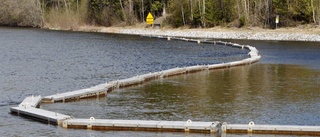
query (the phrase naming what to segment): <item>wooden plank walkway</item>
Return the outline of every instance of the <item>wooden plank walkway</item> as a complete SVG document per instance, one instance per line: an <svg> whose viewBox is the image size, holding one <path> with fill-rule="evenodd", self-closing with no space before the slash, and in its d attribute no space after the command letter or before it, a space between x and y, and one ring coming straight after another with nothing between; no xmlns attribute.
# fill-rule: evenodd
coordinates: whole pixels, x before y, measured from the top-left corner
<svg viewBox="0 0 320 137"><path fill-rule="evenodd" d="M159 121L137 120L122 120L100 119L95 119L92 117L89 119L69 119L64 121L62 126L65 128L79 128L83 129L104 130L128 130L149 131L165 131L186 132L199 132L212 133L216 133L219 129L220 122L194 122L190 120L186 121Z"/></svg>
<svg viewBox="0 0 320 137"><path fill-rule="evenodd" d="M225 122L224 122L221 127L223 133L237 133L256 134L278 134L297 135L305 135L320 136L320 126L309 126L289 125L256 125L252 122L251 122L248 124L228 124Z"/></svg>

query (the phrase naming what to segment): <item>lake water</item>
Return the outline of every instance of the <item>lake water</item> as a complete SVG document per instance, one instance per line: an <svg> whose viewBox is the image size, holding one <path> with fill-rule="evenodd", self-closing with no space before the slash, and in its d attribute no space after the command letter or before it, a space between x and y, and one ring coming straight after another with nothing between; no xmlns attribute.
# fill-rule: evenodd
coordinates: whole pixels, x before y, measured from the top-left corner
<svg viewBox="0 0 320 137"><path fill-rule="evenodd" d="M155 80L142 85L114 91L108 94L107 97L88 99L75 102L50 104L42 104L43 109L51 110L79 118L88 118L92 116L96 118L121 119L170 120L185 121L189 119L196 121L216 121L245 124L253 120L257 124L272 124L319 125L320 121L320 44L308 42L245 41L241 40L227 40L242 44L248 44L256 47L262 55L261 61L256 64L226 69L207 71L172 77L165 79ZM109 81L126 78L137 75L171 68L203 64L211 64L239 60L247 57L248 51L219 45L199 44L180 41L170 41L137 36L91 33L52 31L38 29L0 28L0 117L0 136L7 136L157 136L210 136L203 134L168 133L121 131L99 131L67 129L38 122L9 114L10 107L17 106L26 96L35 95L48 95L85 88ZM231 136L245 136L243 135L227 135Z"/></svg>

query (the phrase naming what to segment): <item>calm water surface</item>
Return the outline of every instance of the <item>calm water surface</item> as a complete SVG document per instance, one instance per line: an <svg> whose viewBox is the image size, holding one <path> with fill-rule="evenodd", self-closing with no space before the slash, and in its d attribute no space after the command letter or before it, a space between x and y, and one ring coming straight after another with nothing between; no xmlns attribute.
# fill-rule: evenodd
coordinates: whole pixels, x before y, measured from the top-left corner
<svg viewBox="0 0 320 137"><path fill-rule="evenodd" d="M165 120L176 120L183 121L189 119L196 121L226 121L232 123L246 123L253 121L258 124L284 124L307 125L320 125L320 97L319 93L320 85L320 43L294 42L248 41L233 41L238 43L247 44L257 47L264 58L257 64L221 70L207 71L152 81L142 85L114 91L102 98L82 100L77 102L50 104L43 104L42 108L55 111L73 116L77 118L88 118L92 116L96 118L126 119ZM0 136L7 136L157 136L210 136L201 134L167 133L116 131L98 131L65 129L55 126L45 124L8 114L9 108L18 105L27 95L49 95L88 87L109 81L166 69L200 64L209 64L239 60L247 57L248 51L230 47L201 44L146 38L135 36L88 33L80 33L31 29L0 28L0 94Z"/></svg>

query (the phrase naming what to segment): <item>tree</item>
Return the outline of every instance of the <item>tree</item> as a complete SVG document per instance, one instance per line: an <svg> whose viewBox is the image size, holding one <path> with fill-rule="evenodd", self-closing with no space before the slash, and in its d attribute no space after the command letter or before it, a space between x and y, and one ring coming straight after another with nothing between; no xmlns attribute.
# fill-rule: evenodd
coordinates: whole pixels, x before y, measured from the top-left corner
<svg viewBox="0 0 320 137"><path fill-rule="evenodd" d="M155 18L162 16L167 16L166 20L168 24L177 27L183 26L198 27L231 26L241 27L244 26L257 26L266 28L275 26L275 19L276 15L280 15L280 26L294 26L302 24L320 24L320 0L181 0L92 0L1 0L0 17L0 24L4 25L23 26L36 26L57 27L69 29L86 24L107 26L118 25L132 25L139 22L144 22L146 15L151 11Z"/></svg>
<svg viewBox="0 0 320 137"><path fill-rule="evenodd" d="M161 16L162 12L163 4L162 3L158 1L154 1L151 5L151 12L154 13L155 16Z"/></svg>
<svg viewBox="0 0 320 137"><path fill-rule="evenodd" d="M168 2L169 6L169 10L171 14L171 15L167 20L169 24L175 27L183 26L189 23L191 19L185 18L189 16L189 12L188 14L189 9L188 8L187 9L188 5L187 1L178 1L172 0Z"/></svg>
<svg viewBox="0 0 320 137"><path fill-rule="evenodd" d="M1 7L0 10L0 24L4 25L17 26L22 26L41 27L42 25L42 12L41 5L39 0L3 0L1 1L0 2Z"/></svg>

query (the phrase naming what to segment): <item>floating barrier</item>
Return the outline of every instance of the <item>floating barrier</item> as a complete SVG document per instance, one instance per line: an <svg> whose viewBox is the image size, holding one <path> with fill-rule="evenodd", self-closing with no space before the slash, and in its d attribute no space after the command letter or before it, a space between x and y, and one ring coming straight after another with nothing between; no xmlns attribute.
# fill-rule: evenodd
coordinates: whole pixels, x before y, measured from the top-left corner
<svg viewBox="0 0 320 137"><path fill-rule="evenodd" d="M110 84L101 84L90 88L84 89L58 94L47 96L42 99L42 102L49 102L53 103L56 102L64 102L73 100L77 100L85 98L94 97L98 97L98 96L107 94L107 91L114 85Z"/></svg>
<svg viewBox="0 0 320 137"><path fill-rule="evenodd" d="M311 126L283 125L255 125L254 122L250 122L249 124L228 124L225 122L224 122L221 127L223 134L230 133L238 133L257 134L280 134L299 135L305 135L320 136L320 126Z"/></svg>
<svg viewBox="0 0 320 137"><path fill-rule="evenodd" d="M236 61L228 63L230 67L239 66L246 64L250 64L251 63L247 63L247 61ZM250 61L248 61L248 62L249 62Z"/></svg>
<svg viewBox="0 0 320 137"><path fill-rule="evenodd" d="M118 83L117 87L120 88L131 86L143 83L144 82L144 78L139 76L135 76L137 77L133 77L126 79L124 79L116 81L117 85Z"/></svg>
<svg viewBox="0 0 320 137"><path fill-rule="evenodd" d="M61 125L64 120L72 118L70 117L72 116L65 115L58 113L45 110L37 108L35 107L39 107L42 97L40 96L32 96L25 98L24 101L19 104L18 107L14 107L10 108L11 113L21 116L27 117L30 118L47 123L55 125Z"/></svg>
<svg viewBox="0 0 320 137"><path fill-rule="evenodd" d="M146 74L140 75L141 78L144 78L145 81L148 81L156 79L161 76L160 75L159 73L150 73Z"/></svg>
<svg viewBox="0 0 320 137"><path fill-rule="evenodd" d="M233 44L230 46L243 49L245 47L242 45L237 44Z"/></svg>
<svg viewBox="0 0 320 137"><path fill-rule="evenodd" d="M238 61L229 62L227 63L204 65L191 66L182 68L175 68L162 71L145 74L138 76L120 80L109 82L88 88L44 97L38 96L31 96L26 98L20 103L18 107L14 107L10 108L11 112L18 115L24 116L55 125L60 125L65 128L78 128L104 130L134 130L157 131L170 131L193 132L216 133L222 130L222 136L224 136L228 133L246 133L253 134L251 133L264 134L284 134L307 135L311 135L320 136L320 126L302 126L280 125L255 125L252 121L248 125L244 124L231 124L216 122L193 122L189 119L187 122L179 121L156 121L134 120L119 120L97 119L92 117L89 119L75 119L70 116L45 110L39 108L41 102L64 102L72 100L77 100L82 98L97 97L100 95L104 95L108 92L118 88L122 88L138 84L155 79L199 71L226 68L243 65L251 64L259 61L261 57L258 50L254 47L246 45L241 45L228 42L217 41L197 40L183 38L156 36L150 36L148 37L166 38L169 40L173 39L201 43L207 43L224 45L249 50L248 54L249 58Z"/></svg>
<svg viewBox="0 0 320 137"><path fill-rule="evenodd" d="M228 68L229 66L227 64L223 63L219 64L217 64L207 65L207 67L209 70L218 69Z"/></svg>
<svg viewBox="0 0 320 137"><path fill-rule="evenodd" d="M72 117L70 116L58 113L45 110L32 107L27 108L19 107L12 107L11 109L10 107L11 113L26 117L50 124L57 125L61 125L64 120L69 119Z"/></svg>
<svg viewBox="0 0 320 137"><path fill-rule="evenodd" d="M233 46L233 43L229 42L226 42L225 45L228 46Z"/></svg>
<svg viewBox="0 0 320 137"><path fill-rule="evenodd" d="M178 75L186 73L186 68L172 68L174 69L170 69L159 72L161 73L160 77L163 77L161 78L166 77L177 75Z"/></svg>
<svg viewBox="0 0 320 137"><path fill-rule="evenodd" d="M247 45L241 45L234 43L218 41L196 40L183 38L156 36L148 36L151 37L155 37L169 40L173 39L201 43L207 43L224 45L249 50L248 54L249 58L237 61L217 64L202 65L174 68L162 71L149 73L125 79L109 82L88 88L64 93L44 97L38 96L34 96L28 97L21 102L18 107L11 107L11 112L18 115L30 117L37 120L46 122L51 124L60 125L65 128L78 128L104 130L134 130L157 131L170 131L193 132L216 133L221 131L223 136L227 133L238 133L261 134L279 134L302 135L311 135L320 136L320 126L309 126L287 125L255 125L252 121L248 125L244 124L231 124L216 122L193 122L189 119L187 122L181 121L159 121L137 120L120 120L96 119L92 117L89 119L75 119L70 116L36 108L40 106L40 102L53 102L76 100L89 97L97 97L100 95L104 95L113 90L118 88L122 88L140 84L144 82L156 79L200 71L207 70L227 68L237 66L251 64L259 61L261 57L258 50L254 47Z"/></svg>
<svg viewBox="0 0 320 137"><path fill-rule="evenodd" d="M213 44L214 45L218 44L217 41L205 40L203 40L202 43L209 44Z"/></svg>
<svg viewBox="0 0 320 137"><path fill-rule="evenodd" d="M187 67L185 68L187 73L191 73L200 71L205 70L207 70L208 67L205 65L196 65L198 66L193 66Z"/></svg>
<svg viewBox="0 0 320 137"><path fill-rule="evenodd" d="M227 42L217 41L216 40L216 44L225 45L227 44Z"/></svg>
<svg viewBox="0 0 320 137"><path fill-rule="evenodd" d="M199 71L215 69L226 68L243 65L251 64L259 61L261 57L258 52L258 50L254 47L246 45L241 45L229 42L215 41L198 40L182 38L171 37L167 37L168 40L172 40L171 39L187 41L201 43L201 42L219 44L241 48L245 48L250 50L248 54L250 58L244 59L243 60L220 64L204 65L191 66L183 68L175 68L153 73L145 74L138 76L120 80L108 82L108 84L97 86L91 88L78 90L55 95L47 96L43 98L42 102L63 102L82 99L82 98L95 97L107 94L107 91L111 91L115 89L122 88L126 87L140 84L147 81L159 78L168 77L176 75L180 75L186 73L191 73ZM163 38L165 37L153 36L148 37L154 37Z"/></svg>
<svg viewBox="0 0 320 137"><path fill-rule="evenodd" d="M102 130L126 130L147 131L159 131L163 132L165 131L186 132L198 132L213 133L217 133L220 128L221 124L220 122L194 122L190 120L186 121L159 121L137 120L116 120L100 119L96 119L92 117L89 119L69 119L64 121L62 126L65 128L79 128L83 129Z"/></svg>
<svg viewBox="0 0 320 137"><path fill-rule="evenodd" d="M27 97L20 103L18 107L24 108L28 108L33 107L38 108L40 107L40 103L42 99L42 97L40 96L35 96L31 95L33 96Z"/></svg>

